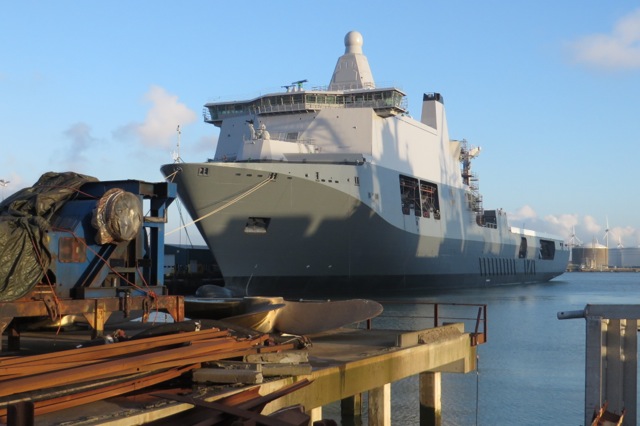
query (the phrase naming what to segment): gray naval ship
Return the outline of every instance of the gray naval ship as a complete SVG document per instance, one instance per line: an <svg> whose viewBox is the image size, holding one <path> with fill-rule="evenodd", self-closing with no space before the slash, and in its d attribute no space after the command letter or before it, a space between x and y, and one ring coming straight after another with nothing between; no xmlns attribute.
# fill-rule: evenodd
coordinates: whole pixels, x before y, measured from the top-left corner
<svg viewBox="0 0 640 426"><path fill-rule="evenodd" d="M545 282L565 272L570 248L560 238L509 226L504 210L484 210L471 164L480 149L449 138L443 98L439 93L424 94L420 122L408 115L405 93L395 87L376 87L366 56L362 52L363 37L353 30L345 36L345 53L338 60L329 87L306 89L302 80L281 91L244 101L206 103L203 119L221 129L214 159L199 163L175 163L162 166L162 173L177 184L178 194L216 258L227 286L238 295L271 295L296 297L385 296L427 293L439 289Z"/></svg>

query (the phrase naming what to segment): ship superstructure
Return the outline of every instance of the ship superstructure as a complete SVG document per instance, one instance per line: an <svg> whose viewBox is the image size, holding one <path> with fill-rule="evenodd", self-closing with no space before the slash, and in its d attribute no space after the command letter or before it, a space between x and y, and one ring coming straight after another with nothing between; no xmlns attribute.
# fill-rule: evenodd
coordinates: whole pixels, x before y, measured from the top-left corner
<svg viewBox="0 0 640 426"><path fill-rule="evenodd" d="M425 293L427 289L435 289L546 281L566 271L570 248L559 238L509 226L503 210L485 210L471 166L480 149L449 138L443 98L439 93L424 94L420 122L408 115L404 91L394 87L376 88L366 56L362 53L362 36L353 30L345 38L345 53L339 58L328 88L307 90L303 81L295 82L284 91L245 101L206 103L205 121L221 128L215 158L201 163L179 163L163 165L162 172L177 184L179 195L214 254L227 285L239 294L307 297L314 296L391 295L403 293Z"/></svg>

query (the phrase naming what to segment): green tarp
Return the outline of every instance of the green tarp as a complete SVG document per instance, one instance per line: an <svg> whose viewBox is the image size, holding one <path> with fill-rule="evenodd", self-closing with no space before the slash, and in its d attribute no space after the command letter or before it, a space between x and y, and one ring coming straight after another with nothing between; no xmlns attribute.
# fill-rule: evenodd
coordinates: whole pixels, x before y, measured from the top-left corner
<svg viewBox="0 0 640 426"><path fill-rule="evenodd" d="M96 178L71 172L59 173L50 172L45 174L31 187L20 190L0 203L0 302L12 301L24 296L43 278L51 262L51 256L45 238L50 226L49 220L66 202L74 196L79 188L86 182L98 182Z"/></svg>

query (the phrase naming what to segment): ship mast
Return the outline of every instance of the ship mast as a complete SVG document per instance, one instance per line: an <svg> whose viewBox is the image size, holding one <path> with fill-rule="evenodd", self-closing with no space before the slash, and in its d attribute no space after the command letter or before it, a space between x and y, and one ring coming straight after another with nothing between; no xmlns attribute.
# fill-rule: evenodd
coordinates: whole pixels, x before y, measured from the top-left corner
<svg viewBox="0 0 640 426"><path fill-rule="evenodd" d="M182 160L180 156L180 146L181 132L181 128L179 124L177 126L177 146L176 151L173 152L173 157L174 163L178 163L182 162Z"/></svg>
<svg viewBox="0 0 640 426"><path fill-rule="evenodd" d="M462 171L461 171L463 182L470 190L469 199L470 206L473 211L482 215L483 210L482 203L482 197L479 192L478 179L474 172L471 169L471 161L480 154L481 148L477 147L468 148L466 138L459 142L461 143L461 147L459 159L462 166Z"/></svg>

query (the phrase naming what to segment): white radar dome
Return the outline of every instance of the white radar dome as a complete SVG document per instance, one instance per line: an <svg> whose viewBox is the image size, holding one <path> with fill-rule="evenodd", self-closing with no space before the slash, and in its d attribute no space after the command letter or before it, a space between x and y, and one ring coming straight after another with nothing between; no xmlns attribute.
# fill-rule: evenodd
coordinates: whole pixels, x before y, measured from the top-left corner
<svg viewBox="0 0 640 426"><path fill-rule="evenodd" d="M362 53L363 38L361 33L357 31L351 31L346 34L344 41L345 45L345 53Z"/></svg>

